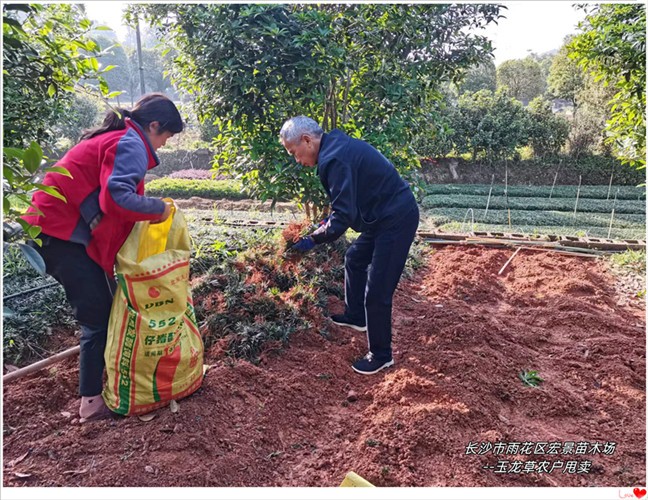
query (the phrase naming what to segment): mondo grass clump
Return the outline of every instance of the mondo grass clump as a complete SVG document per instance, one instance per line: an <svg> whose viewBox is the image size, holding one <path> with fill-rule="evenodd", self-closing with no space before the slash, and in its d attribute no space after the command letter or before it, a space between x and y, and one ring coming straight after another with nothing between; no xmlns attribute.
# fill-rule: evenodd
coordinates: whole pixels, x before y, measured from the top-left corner
<svg viewBox="0 0 648 500"><path fill-rule="evenodd" d="M195 310L206 347L220 349L228 356L245 359L257 364L260 354L268 347L281 348L287 345L291 336L297 332L312 329L323 335L327 334L325 321L327 302L330 295L343 296L344 270L344 253L348 244L344 238L327 245L320 245L297 260L285 257L285 240L278 231L264 243L256 245L238 253L234 258L226 260L212 268L209 273L198 278L193 290Z"/></svg>
<svg viewBox="0 0 648 500"><path fill-rule="evenodd" d="M48 349L49 341L61 342L54 337L61 335L63 331L70 333L75 330L76 324L72 310L66 299L64 290L53 278L41 276L26 260L17 246L7 245L3 254L3 350L5 363L21 366L41 359L51 354Z"/></svg>

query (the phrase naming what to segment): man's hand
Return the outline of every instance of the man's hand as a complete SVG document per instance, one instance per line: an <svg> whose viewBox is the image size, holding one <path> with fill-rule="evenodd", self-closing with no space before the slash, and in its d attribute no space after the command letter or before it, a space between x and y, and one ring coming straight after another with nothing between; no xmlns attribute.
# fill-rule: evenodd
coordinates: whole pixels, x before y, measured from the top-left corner
<svg viewBox="0 0 648 500"><path fill-rule="evenodd" d="M298 242L293 245L290 249L296 251L303 253L309 251L314 248L315 244L314 239L310 236L306 236L301 238Z"/></svg>

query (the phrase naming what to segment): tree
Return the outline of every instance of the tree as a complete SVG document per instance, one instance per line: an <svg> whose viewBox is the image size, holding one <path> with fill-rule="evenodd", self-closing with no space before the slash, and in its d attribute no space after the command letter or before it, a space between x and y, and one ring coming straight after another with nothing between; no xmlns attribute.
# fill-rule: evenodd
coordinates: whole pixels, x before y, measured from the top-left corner
<svg viewBox="0 0 648 500"><path fill-rule="evenodd" d="M595 81L594 77L584 72L583 77L583 86L577 93L575 99L578 105L573 114L568 141L569 154L577 158L585 154L595 153L610 156L612 152L612 146L606 139L606 124L610 117L611 113L608 103L618 91L614 85L605 86L602 81Z"/></svg>
<svg viewBox="0 0 648 500"><path fill-rule="evenodd" d="M52 131L52 125L58 117L69 114L70 104L75 95L75 89L87 92L93 91L77 84L84 79L93 78L98 81L98 89L105 98L110 97L109 89L102 75L111 68L100 68L97 60L98 46L89 36L92 26L79 5L65 4L4 4L3 9L3 156L3 215L5 220L18 220L31 238L36 238L40 229L28 225L18 217L22 212L18 203L30 204L31 190L38 188L53 196L62 198L61 194L53 188L37 184L36 177L43 159L43 147L52 147L56 138ZM44 170L67 175L66 171L56 166Z"/></svg>
<svg viewBox="0 0 648 500"><path fill-rule="evenodd" d="M291 198L322 203L325 198L313 171L296 168L278 143L278 130L285 119L298 114L313 116L327 131L338 126L350 134L368 140L404 171L418 166L418 160L411 146L412 139L419 129L431 126L425 120L431 103L439 98L436 88L444 80L458 80L462 70L484 61L493 50L489 41L467 29L483 26L499 18L499 5L408 5L371 4L193 5L157 5L142 6L149 22L161 31L161 39L170 42L178 54L172 76L179 87L194 94L201 118L215 122L220 132L214 143L222 169L237 173L261 199Z"/></svg>
<svg viewBox="0 0 648 500"><path fill-rule="evenodd" d="M573 59L569 57L569 50L568 46L571 36L561 48L558 53L553 59L549 73L548 80L548 92L555 98L568 100L576 110L578 106L578 96L584 86L584 73L582 69Z"/></svg>
<svg viewBox="0 0 648 500"><path fill-rule="evenodd" d="M78 141L83 131L97 125L101 120L105 106L104 102L98 97L85 93L75 92L68 112L56 117L51 126L54 136L58 138L54 146L54 153L60 152L61 154Z"/></svg>
<svg viewBox="0 0 648 500"><path fill-rule="evenodd" d="M458 97L448 89L444 87L440 99L434 102L429 111L427 121L434 126L421 128L414 140L414 148L420 158L426 158L445 157L453 151L455 140L455 125L460 120L458 107L456 103Z"/></svg>
<svg viewBox="0 0 648 500"><path fill-rule="evenodd" d="M617 157L624 162L645 169L645 141L646 137L645 116L646 103L645 98L646 76L646 19L645 4L601 4L581 7L588 13L586 19L578 25L583 32L576 35L569 45L570 55L581 67L606 84L616 86L618 91L609 103L612 114L607 123L608 140L614 145Z"/></svg>
<svg viewBox="0 0 648 500"><path fill-rule="evenodd" d="M161 48L158 46L153 48L147 48L143 49L144 75L147 92L161 92L168 95L174 92L172 84L170 80L166 75L164 69L166 64L165 57Z"/></svg>
<svg viewBox="0 0 648 500"><path fill-rule="evenodd" d="M480 156L490 161L501 158L506 158L513 155L517 147L527 143L528 123L524 107L519 101L509 96L502 89L494 93L487 90L482 90L474 94L470 93L463 94L459 99L459 113L454 126L455 132L454 136L456 149L459 153L471 152L473 161Z"/></svg>
<svg viewBox="0 0 648 500"><path fill-rule="evenodd" d="M520 101L525 105L535 97L544 93L546 88L546 82L540 64L531 57L523 59L504 61L497 69L497 88L501 90L505 88L509 95Z"/></svg>
<svg viewBox="0 0 648 500"><path fill-rule="evenodd" d="M549 155L557 155L565 143L569 134L570 127L569 123L566 119L554 115L551 104L549 101L541 97L537 97L530 102L527 108L528 116L528 127L527 131L529 139L529 143L533 149L535 155L543 158Z"/></svg>
<svg viewBox="0 0 648 500"><path fill-rule="evenodd" d="M88 36L93 26L77 5L66 4L34 5L7 4L3 6L3 63L4 75L3 98L3 146L24 147L35 140L45 145L50 143L53 139L49 126L53 118L67 110L76 85L82 78L94 78L106 94L108 90L103 74L112 68L100 68L96 58L101 48Z"/></svg>
<svg viewBox="0 0 648 500"><path fill-rule="evenodd" d="M109 87L113 90L118 90L132 97L132 90L135 85L138 85L138 81L133 82L133 71L130 66L129 56L124 47L113 38L109 38L102 35L95 38L95 40L101 48L101 53L97 58L102 67L112 66L114 68L104 76ZM118 102L121 101L122 94L118 98Z"/></svg>
<svg viewBox="0 0 648 500"><path fill-rule="evenodd" d="M534 53L536 52L531 52L528 57L532 59L538 63L541 69L543 78L546 81L548 77L553 60L557 52L558 51L554 50L539 54Z"/></svg>
<svg viewBox="0 0 648 500"><path fill-rule="evenodd" d="M491 92L495 92L497 85L497 73L494 61L490 60L481 64L468 69L462 82L458 84L460 94L467 92L476 92L480 90L490 90Z"/></svg>

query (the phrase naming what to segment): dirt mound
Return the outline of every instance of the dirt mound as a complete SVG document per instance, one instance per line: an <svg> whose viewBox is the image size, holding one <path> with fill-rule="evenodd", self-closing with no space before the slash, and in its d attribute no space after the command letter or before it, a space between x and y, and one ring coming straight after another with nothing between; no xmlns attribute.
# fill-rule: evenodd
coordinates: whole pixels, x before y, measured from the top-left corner
<svg viewBox="0 0 648 500"><path fill-rule="evenodd" d="M393 321L395 368L373 376L360 376L349 369L352 361L366 352L365 334L331 325L328 338L311 329L292 336L289 348L267 346L257 365L224 357L215 343L206 361L212 365L200 391L181 401L178 413L162 408L149 423L131 417L80 425L76 417L77 362L73 359L4 387L4 485L13 486L337 486L350 469L379 486L621 486L645 484L645 328L643 303L636 298L621 306L606 265L596 260L522 250L501 276L496 275L513 251L509 250L446 247L432 253L413 279L402 281L395 297ZM537 370L544 380L540 387L524 387L517 374L525 369ZM339 311L344 306L338 299L331 299L330 310Z"/></svg>

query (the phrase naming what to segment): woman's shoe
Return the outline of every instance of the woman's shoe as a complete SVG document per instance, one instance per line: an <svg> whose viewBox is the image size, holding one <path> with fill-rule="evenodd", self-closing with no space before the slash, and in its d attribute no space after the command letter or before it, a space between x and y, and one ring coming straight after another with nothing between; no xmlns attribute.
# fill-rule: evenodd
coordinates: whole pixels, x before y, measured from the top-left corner
<svg viewBox="0 0 648 500"><path fill-rule="evenodd" d="M103 419L111 417L113 413L106 405L101 395L89 397L82 397L79 410L79 416L81 417L82 421Z"/></svg>

